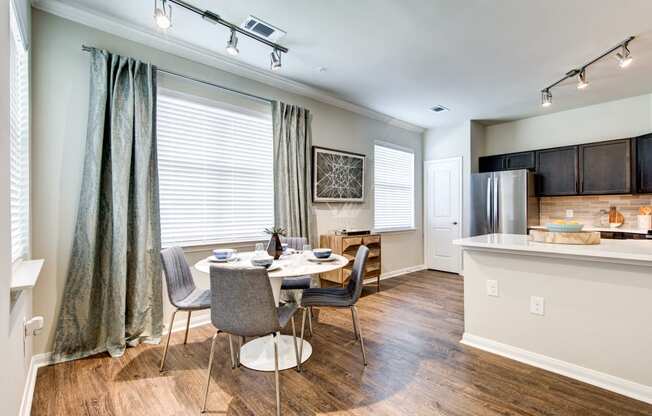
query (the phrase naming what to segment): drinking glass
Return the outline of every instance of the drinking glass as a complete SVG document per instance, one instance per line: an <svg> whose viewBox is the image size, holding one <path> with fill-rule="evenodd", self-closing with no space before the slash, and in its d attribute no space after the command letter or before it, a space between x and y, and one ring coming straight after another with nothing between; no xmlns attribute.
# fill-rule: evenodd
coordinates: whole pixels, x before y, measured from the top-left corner
<svg viewBox="0 0 652 416"><path fill-rule="evenodd" d="M257 243L255 246L255 255L258 256L259 256L265 253L264 244L262 243Z"/></svg>
<svg viewBox="0 0 652 416"><path fill-rule="evenodd" d="M311 245L309 244L304 244L303 247L303 252L310 252L312 249Z"/></svg>

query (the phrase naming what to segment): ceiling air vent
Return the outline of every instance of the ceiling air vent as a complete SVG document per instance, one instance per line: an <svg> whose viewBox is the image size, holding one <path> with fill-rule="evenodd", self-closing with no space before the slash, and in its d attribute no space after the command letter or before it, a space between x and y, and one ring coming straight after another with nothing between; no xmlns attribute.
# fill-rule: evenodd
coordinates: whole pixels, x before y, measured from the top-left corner
<svg viewBox="0 0 652 416"><path fill-rule="evenodd" d="M255 16L249 15L241 25L241 29L242 28L258 36L266 39L270 41L275 43L284 36L286 35L286 32L268 23L263 21Z"/></svg>
<svg viewBox="0 0 652 416"><path fill-rule="evenodd" d="M444 106L438 105L437 105L433 107L432 106L431 111L432 111L437 113L446 111L450 111L450 109Z"/></svg>

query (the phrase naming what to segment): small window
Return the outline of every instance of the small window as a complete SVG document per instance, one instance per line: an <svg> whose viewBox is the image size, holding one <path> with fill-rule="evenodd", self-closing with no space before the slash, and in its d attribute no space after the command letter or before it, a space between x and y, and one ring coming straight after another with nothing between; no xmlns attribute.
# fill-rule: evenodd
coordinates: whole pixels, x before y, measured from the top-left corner
<svg viewBox="0 0 652 416"><path fill-rule="evenodd" d="M163 246L189 246L266 240L264 229L274 225L273 156L273 137L270 105L266 114L203 97L160 89L157 100L157 134L162 242Z"/></svg>
<svg viewBox="0 0 652 416"><path fill-rule="evenodd" d="M397 231L415 228L414 193L414 156L412 152L385 145L376 144L374 148L374 230L379 231Z"/></svg>
<svg viewBox="0 0 652 416"><path fill-rule="evenodd" d="M11 1L10 5L10 89L9 94L10 124L9 128L10 138L10 213L11 235L11 258L13 263L30 258L30 224L29 145L29 55L25 47L17 21L16 12Z"/></svg>

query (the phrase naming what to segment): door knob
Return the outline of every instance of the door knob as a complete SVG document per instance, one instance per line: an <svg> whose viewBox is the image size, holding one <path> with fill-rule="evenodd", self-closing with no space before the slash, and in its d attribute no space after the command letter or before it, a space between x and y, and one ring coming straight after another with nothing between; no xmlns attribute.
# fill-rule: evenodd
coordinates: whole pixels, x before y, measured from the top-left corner
<svg viewBox="0 0 652 416"><path fill-rule="evenodd" d="M458 225L458 222L454 222L451 224L455 225Z"/></svg>

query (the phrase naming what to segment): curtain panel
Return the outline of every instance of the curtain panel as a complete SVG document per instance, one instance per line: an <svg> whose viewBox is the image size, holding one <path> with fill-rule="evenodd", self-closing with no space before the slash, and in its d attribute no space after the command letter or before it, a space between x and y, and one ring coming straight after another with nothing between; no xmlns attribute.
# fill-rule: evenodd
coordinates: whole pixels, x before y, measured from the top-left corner
<svg viewBox="0 0 652 416"><path fill-rule="evenodd" d="M142 341L159 342L162 329L162 286L160 256L161 243L155 122L156 100L156 72L152 65L93 48L91 55L91 78L88 122L82 184L71 258L55 334L53 358L57 361L79 358L106 351L112 356L122 356L127 345L135 345Z"/></svg>
<svg viewBox="0 0 652 416"><path fill-rule="evenodd" d="M311 148L312 144L311 125L311 115L309 110L296 106L274 101L273 107L274 171L274 201L275 225L286 228L288 236L307 238L311 243L316 244L316 237L312 235L313 225L312 205L311 192Z"/></svg>

